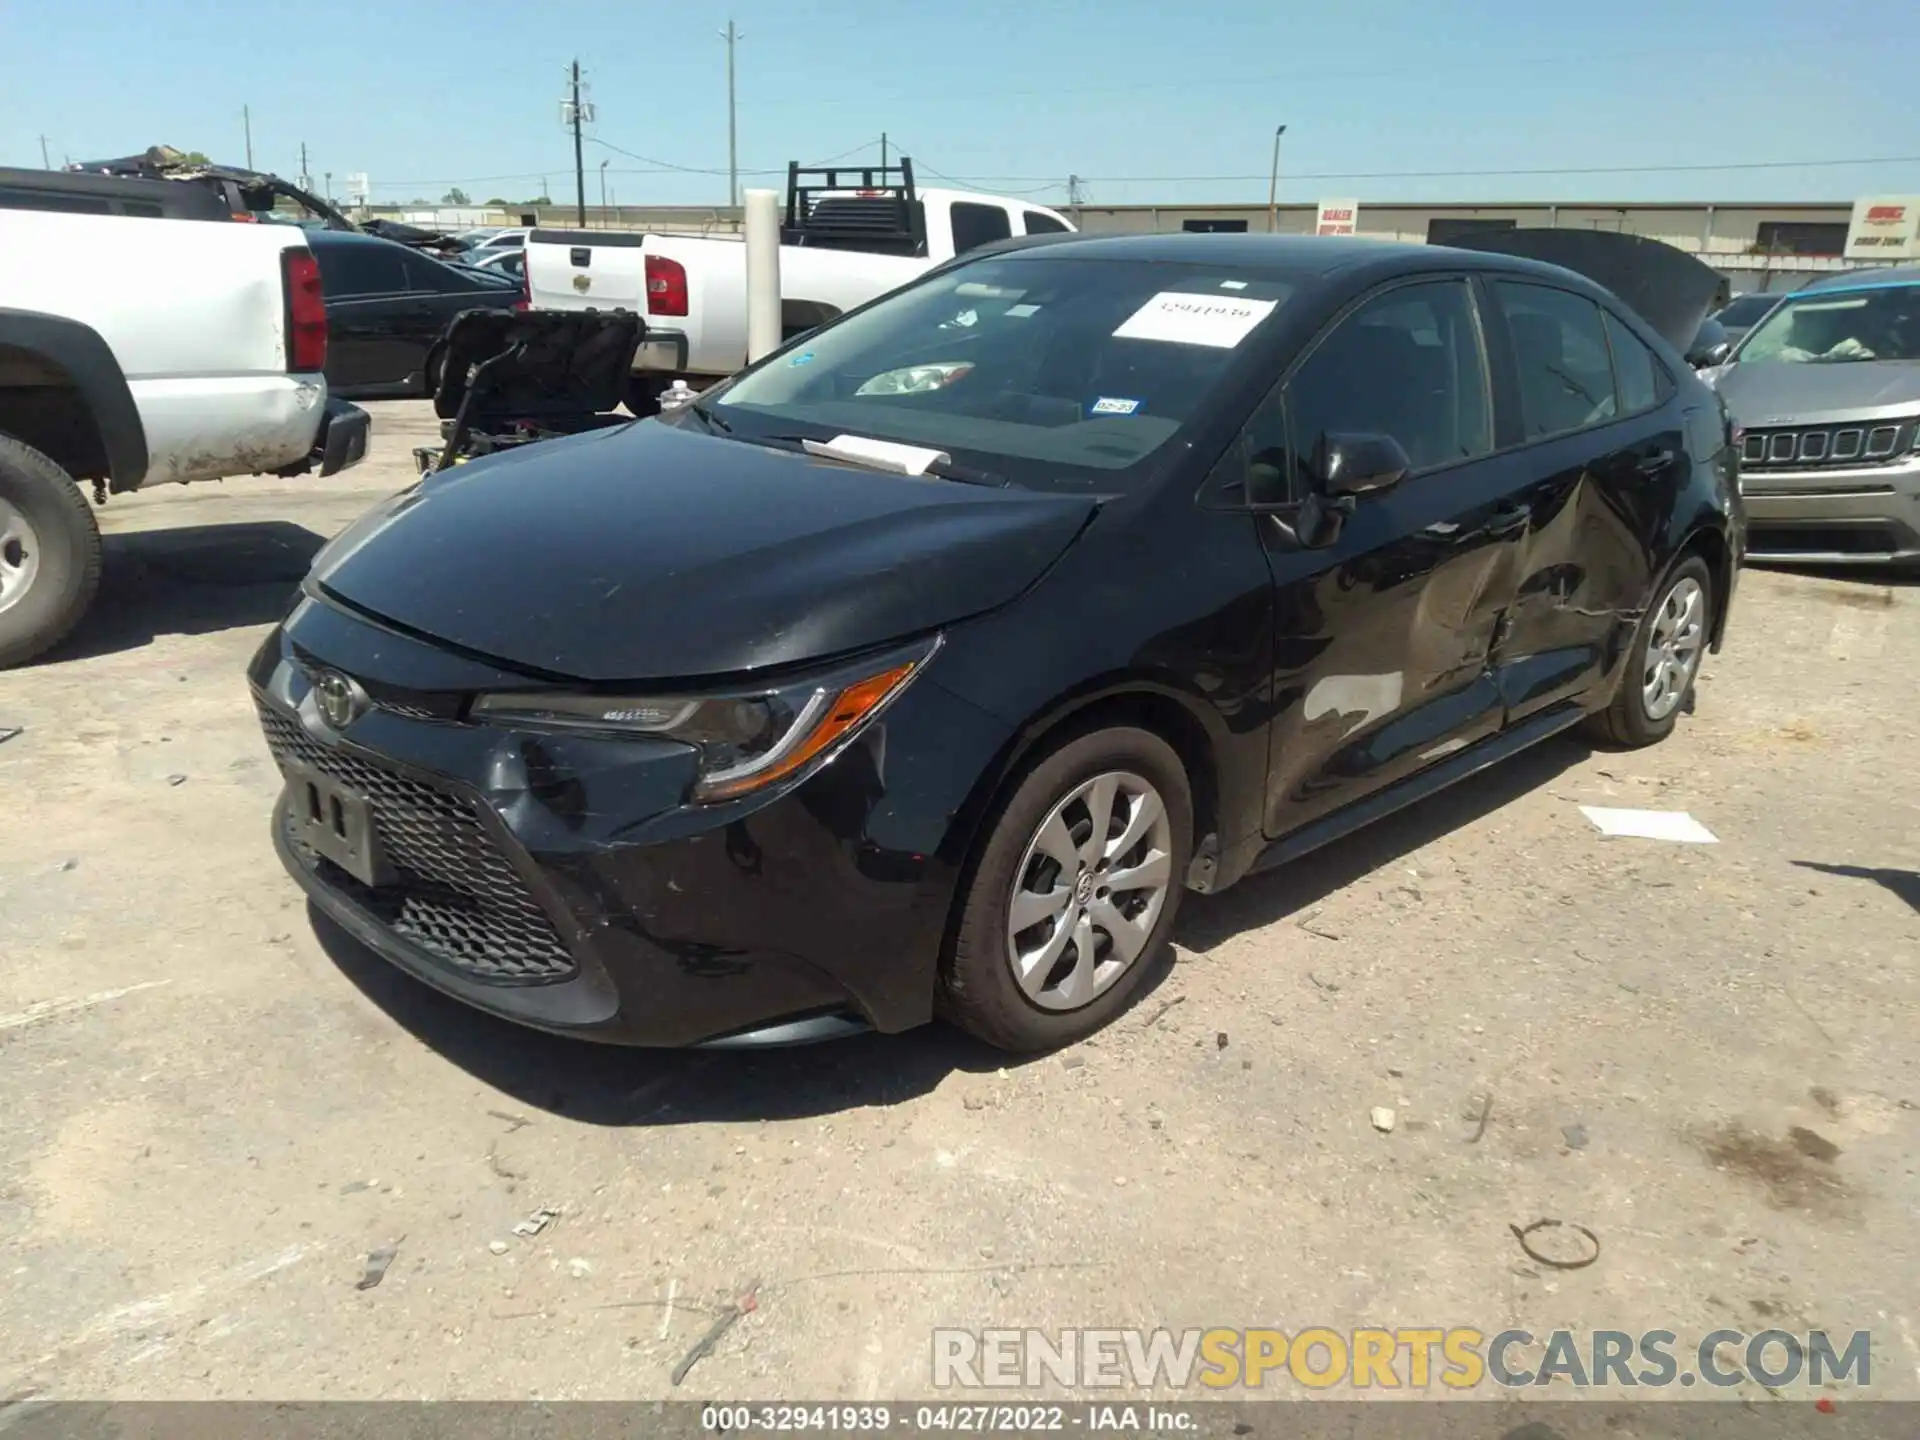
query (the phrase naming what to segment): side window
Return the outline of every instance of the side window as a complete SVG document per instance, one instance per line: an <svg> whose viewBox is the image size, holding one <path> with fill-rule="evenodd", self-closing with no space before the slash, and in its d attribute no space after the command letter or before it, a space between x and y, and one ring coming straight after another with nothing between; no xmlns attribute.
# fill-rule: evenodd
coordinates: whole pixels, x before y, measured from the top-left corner
<svg viewBox="0 0 1920 1440"><path fill-rule="evenodd" d="M1029 210L1023 212L1024 228L1027 235L1058 233L1067 233L1070 227L1049 215L1038 211Z"/></svg>
<svg viewBox="0 0 1920 1440"><path fill-rule="evenodd" d="M1472 294L1465 280L1446 280L1395 287L1364 303L1325 335L1287 385L1287 407L1291 420L1294 492L1303 493L1321 438L1328 433L1384 433L1398 440L1417 472L1491 452L1492 446L1488 384Z"/></svg>
<svg viewBox="0 0 1920 1440"><path fill-rule="evenodd" d="M1012 231L1009 216L1003 208L971 202L956 202L951 206L950 217L955 253L959 254L988 243L1011 238Z"/></svg>
<svg viewBox="0 0 1920 1440"><path fill-rule="evenodd" d="M398 248L390 249L384 244L320 245L314 249L321 272L324 293L329 299L404 292L407 285L402 253Z"/></svg>
<svg viewBox="0 0 1920 1440"><path fill-rule="evenodd" d="M459 293L475 289L475 285L446 266L420 254L409 254L404 258L409 290L415 292Z"/></svg>
<svg viewBox="0 0 1920 1440"><path fill-rule="evenodd" d="M1599 307L1583 297L1545 286L1501 280L1494 285L1514 348L1525 438L1532 441L1606 423L1619 414L1606 337Z"/></svg>
<svg viewBox="0 0 1920 1440"><path fill-rule="evenodd" d="M1614 315L1606 313L1604 317L1617 385L1621 415L1631 415L1655 408L1671 393L1671 385L1663 387L1664 368L1652 350L1641 341Z"/></svg>

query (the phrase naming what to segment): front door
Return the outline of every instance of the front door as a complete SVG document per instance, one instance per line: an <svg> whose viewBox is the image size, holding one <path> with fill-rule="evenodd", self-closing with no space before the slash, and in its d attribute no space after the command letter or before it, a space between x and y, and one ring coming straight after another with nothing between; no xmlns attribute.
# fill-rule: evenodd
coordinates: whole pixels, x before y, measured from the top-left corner
<svg viewBox="0 0 1920 1440"><path fill-rule="evenodd" d="M1327 433L1381 433L1398 439L1413 465L1398 486L1362 498L1330 544L1315 548L1282 517L1263 519L1262 528L1276 585L1275 718L1271 728L1266 833L1272 838L1416 772L1498 731L1503 707L1488 664L1494 637L1514 593L1526 514L1513 500L1514 469L1495 455L1490 375L1473 287L1463 276L1399 284L1376 293L1336 322L1249 428L1244 444L1249 463L1284 463L1296 497L1313 485L1311 457Z"/></svg>

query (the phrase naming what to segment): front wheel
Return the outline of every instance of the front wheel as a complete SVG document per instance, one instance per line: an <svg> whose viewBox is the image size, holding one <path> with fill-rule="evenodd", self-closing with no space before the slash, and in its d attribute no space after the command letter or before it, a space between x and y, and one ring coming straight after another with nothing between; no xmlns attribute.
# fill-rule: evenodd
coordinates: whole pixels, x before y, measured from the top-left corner
<svg viewBox="0 0 1920 1440"><path fill-rule="evenodd" d="M1702 557L1688 553L1668 572L1635 632L1618 688L1608 708L1590 717L1588 728L1598 740L1624 749L1653 745L1671 733L1689 698L1706 651L1713 610L1713 580Z"/></svg>
<svg viewBox="0 0 1920 1440"><path fill-rule="evenodd" d="M1021 779L993 822L968 884L953 948L945 967L941 1010L955 1023L994 1046L1015 1051L1048 1050L1082 1039L1118 1015L1137 993L1174 924L1191 847L1191 788L1181 759L1165 741L1145 730L1118 726L1081 736L1048 755Z"/></svg>

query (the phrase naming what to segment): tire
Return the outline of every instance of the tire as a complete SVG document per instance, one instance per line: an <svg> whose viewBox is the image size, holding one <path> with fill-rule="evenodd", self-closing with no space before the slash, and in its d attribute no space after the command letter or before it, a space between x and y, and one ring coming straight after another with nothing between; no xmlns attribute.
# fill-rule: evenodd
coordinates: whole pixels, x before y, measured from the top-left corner
<svg viewBox="0 0 1920 1440"><path fill-rule="evenodd" d="M424 367L425 397L431 400L436 398L441 384L445 361L445 347L437 344L429 353Z"/></svg>
<svg viewBox="0 0 1920 1440"><path fill-rule="evenodd" d="M47 456L9 436L0 435L0 670L25 663L64 640L86 612L98 590L102 562L101 539L88 501L71 476Z"/></svg>
<svg viewBox="0 0 1920 1440"><path fill-rule="evenodd" d="M633 375L624 383L623 402L630 415L641 419L653 417L661 413L661 397L670 386L671 379L653 375Z"/></svg>
<svg viewBox="0 0 1920 1440"><path fill-rule="evenodd" d="M1066 742L1028 769L998 809L968 876L951 952L943 965L939 1012L986 1043L1011 1051L1043 1051L1070 1044L1101 1028L1129 1005L1152 968L1175 923L1191 848L1192 808L1190 782L1180 758L1167 743L1149 731L1128 727L1096 730ZM1095 851L1090 820L1102 793L1110 794L1107 838L1099 863L1079 874ZM1165 870L1157 887L1100 887L1102 875L1150 876ZM1010 930L1017 885L1036 921L1016 934ZM1136 819L1142 823L1141 838L1124 852L1113 849ZM1016 955L1033 956L1025 985L1016 976ZM1160 801L1160 820L1151 822L1151 806L1142 803L1149 793ZM1131 923L1125 941L1106 925ZM1081 954L1082 938L1091 938L1090 955ZM1056 820L1065 830L1050 835Z"/></svg>
<svg viewBox="0 0 1920 1440"><path fill-rule="evenodd" d="M1586 731L1601 743L1616 748L1639 748L1659 742L1672 732L1681 713L1691 708L1691 696L1706 649L1714 614L1713 579L1703 558L1690 552L1679 559L1656 587L1655 598L1637 626L1614 696L1606 708L1587 717ZM1663 654L1677 659L1683 671L1670 671L1655 703L1649 703L1649 677ZM1691 644L1673 644L1676 617L1668 612L1686 595L1692 595L1692 611L1677 623L1682 641L1690 637Z"/></svg>

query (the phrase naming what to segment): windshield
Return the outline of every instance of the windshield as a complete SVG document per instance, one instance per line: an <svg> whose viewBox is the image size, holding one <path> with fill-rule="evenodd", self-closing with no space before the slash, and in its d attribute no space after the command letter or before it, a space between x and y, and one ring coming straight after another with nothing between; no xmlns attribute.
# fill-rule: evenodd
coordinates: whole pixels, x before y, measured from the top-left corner
<svg viewBox="0 0 1920 1440"><path fill-rule="evenodd" d="M1762 317L1780 298L1779 294L1755 293L1737 297L1713 316L1724 325L1739 326L1750 326Z"/></svg>
<svg viewBox="0 0 1920 1440"><path fill-rule="evenodd" d="M1790 298L1750 332L1736 357L1738 362L1835 363L1859 361L1920 359L1920 285L1898 285L1851 291L1840 290L1814 291Z"/></svg>
<svg viewBox="0 0 1920 1440"><path fill-rule="evenodd" d="M1256 330L1281 308L1294 288L1283 281L1217 267L1012 256L969 264L903 291L836 325L732 384L716 402L742 437L855 434L948 451L960 463L1004 475L1017 484L1110 487L1172 441L1211 398Z"/></svg>

